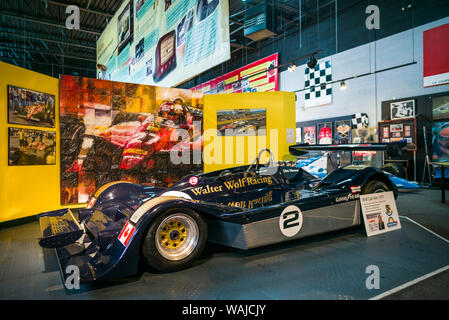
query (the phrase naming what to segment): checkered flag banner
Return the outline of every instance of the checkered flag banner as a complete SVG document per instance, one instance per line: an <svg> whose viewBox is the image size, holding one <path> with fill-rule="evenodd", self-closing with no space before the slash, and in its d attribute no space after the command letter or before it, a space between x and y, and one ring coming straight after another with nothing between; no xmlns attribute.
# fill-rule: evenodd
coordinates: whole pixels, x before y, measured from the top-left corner
<svg viewBox="0 0 449 320"><path fill-rule="evenodd" d="M368 127L369 121L368 115L365 113L357 113L352 116L352 129L360 129Z"/></svg>
<svg viewBox="0 0 449 320"><path fill-rule="evenodd" d="M332 73L331 62L329 59L328 61L317 63L314 69L306 67L305 70L305 107L309 107L323 105L332 103Z"/></svg>

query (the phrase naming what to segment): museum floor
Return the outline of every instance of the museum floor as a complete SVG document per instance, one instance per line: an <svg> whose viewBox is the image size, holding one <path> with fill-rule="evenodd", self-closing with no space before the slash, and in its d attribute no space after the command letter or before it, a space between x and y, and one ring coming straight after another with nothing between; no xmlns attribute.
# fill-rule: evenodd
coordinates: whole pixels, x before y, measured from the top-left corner
<svg viewBox="0 0 449 320"><path fill-rule="evenodd" d="M401 193L397 202L402 224L401 230L373 237L368 239L360 228L328 234L245 252L209 244L201 259L192 268L171 274L159 274L144 269L134 277L106 284L92 285L82 285L80 290L71 291L64 289L53 250L42 250L38 245L39 227L37 221L0 229L0 299L202 299L409 299L449 299L449 240L449 202L442 204L440 190L422 190L415 193ZM366 267L370 265L378 265L380 273L380 289L367 289L365 284L367 276Z"/></svg>

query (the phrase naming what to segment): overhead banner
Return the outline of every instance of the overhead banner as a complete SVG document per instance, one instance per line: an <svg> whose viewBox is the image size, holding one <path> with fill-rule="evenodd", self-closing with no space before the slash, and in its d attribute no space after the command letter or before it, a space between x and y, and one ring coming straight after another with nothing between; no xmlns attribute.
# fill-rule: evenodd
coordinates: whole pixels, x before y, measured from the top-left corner
<svg viewBox="0 0 449 320"><path fill-rule="evenodd" d="M449 35L449 24L446 24L423 32L423 83L424 87L428 87L449 84L449 41L448 43Z"/></svg>
<svg viewBox="0 0 449 320"><path fill-rule="evenodd" d="M123 2L97 42L97 63L103 66L96 77L100 79L170 87L177 85L221 63L230 59L229 18L229 10L228 1L222 0L128 0Z"/></svg>
<svg viewBox="0 0 449 320"><path fill-rule="evenodd" d="M205 94L231 93L252 92L259 92L278 91L278 69L266 70L278 66L278 53L276 53L260 60L209 81L201 84L190 89L197 91L201 91Z"/></svg>

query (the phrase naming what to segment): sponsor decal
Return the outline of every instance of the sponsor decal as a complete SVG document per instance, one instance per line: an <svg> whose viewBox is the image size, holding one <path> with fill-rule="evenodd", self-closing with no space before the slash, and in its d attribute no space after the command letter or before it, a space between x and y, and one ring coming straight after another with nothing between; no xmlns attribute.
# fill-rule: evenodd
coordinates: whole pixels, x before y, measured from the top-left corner
<svg viewBox="0 0 449 320"><path fill-rule="evenodd" d="M336 203L345 202L352 201L350 200L355 200L360 198L360 195L358 194L352 194L352 193L345 196L335 198Z"/></svg>
<svg viewBox="0 0 449 320"><path fill-rule="evenodd" d="M189 179L189 184L191 185L195 185L197 184L199 180L198 177L194 176Z"/></svg>
<svg viewBox="0 0 449 320"><path fill-rule="evenodd" d="M361 186L351 186L350 189L351 187L351 192L353 193L357 193L361 192Z"/></svg>
<svg viewBox="0 0 449 320"><path fill-rule="evenodd" d="M291 205L283 210L280 216L279 220L279 224L280 230L283 235L287 237L292 237L298 234L302 227L303 221L303 216L301 210L297 206Z"/></svg>
<svg viewBox="0 0 449 320"><path fill-rule="evenodd" d="M127 222L124 227L122 231L118 237L118 240L126 247L131 237L135 230L134 226Z"/></svg>
<svg viewBox="0 0 449 320"><path fill-rule="evenodd" d="M273 198L272 197L272 190L268 192L262 196L254 199L243 201L228 202L228 206L232 206L244 208L252 209L256 207L264 206L267 202L268 203L272 202Z"/></svg>
<svg viewBox="0 0 449 320"><path fill-rule="evenodd" d="M228 190L235 190L246 187L249 187L262 184L266 184L271 185L273 182L271 177L265 177L260 176L258 177L251 177L241 178L234 180L225 181L223 185L215 186L205 185L207 186L190 189L194 194L198 196L218 192L222 192L224 186Z"/></svg>

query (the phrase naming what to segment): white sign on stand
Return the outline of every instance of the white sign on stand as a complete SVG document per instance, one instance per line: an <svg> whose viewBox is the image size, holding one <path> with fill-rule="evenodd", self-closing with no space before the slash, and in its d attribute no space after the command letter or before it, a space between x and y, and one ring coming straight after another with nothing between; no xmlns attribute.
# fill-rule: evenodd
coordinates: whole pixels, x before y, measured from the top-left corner
<svg viewBox="0 0 449 320"><path fill-rule="evenodd" d="M399 229L401 228L398 212L393 192L385 192L361 195L360 198L363 216L366 232L368 237Z"/></svg>

